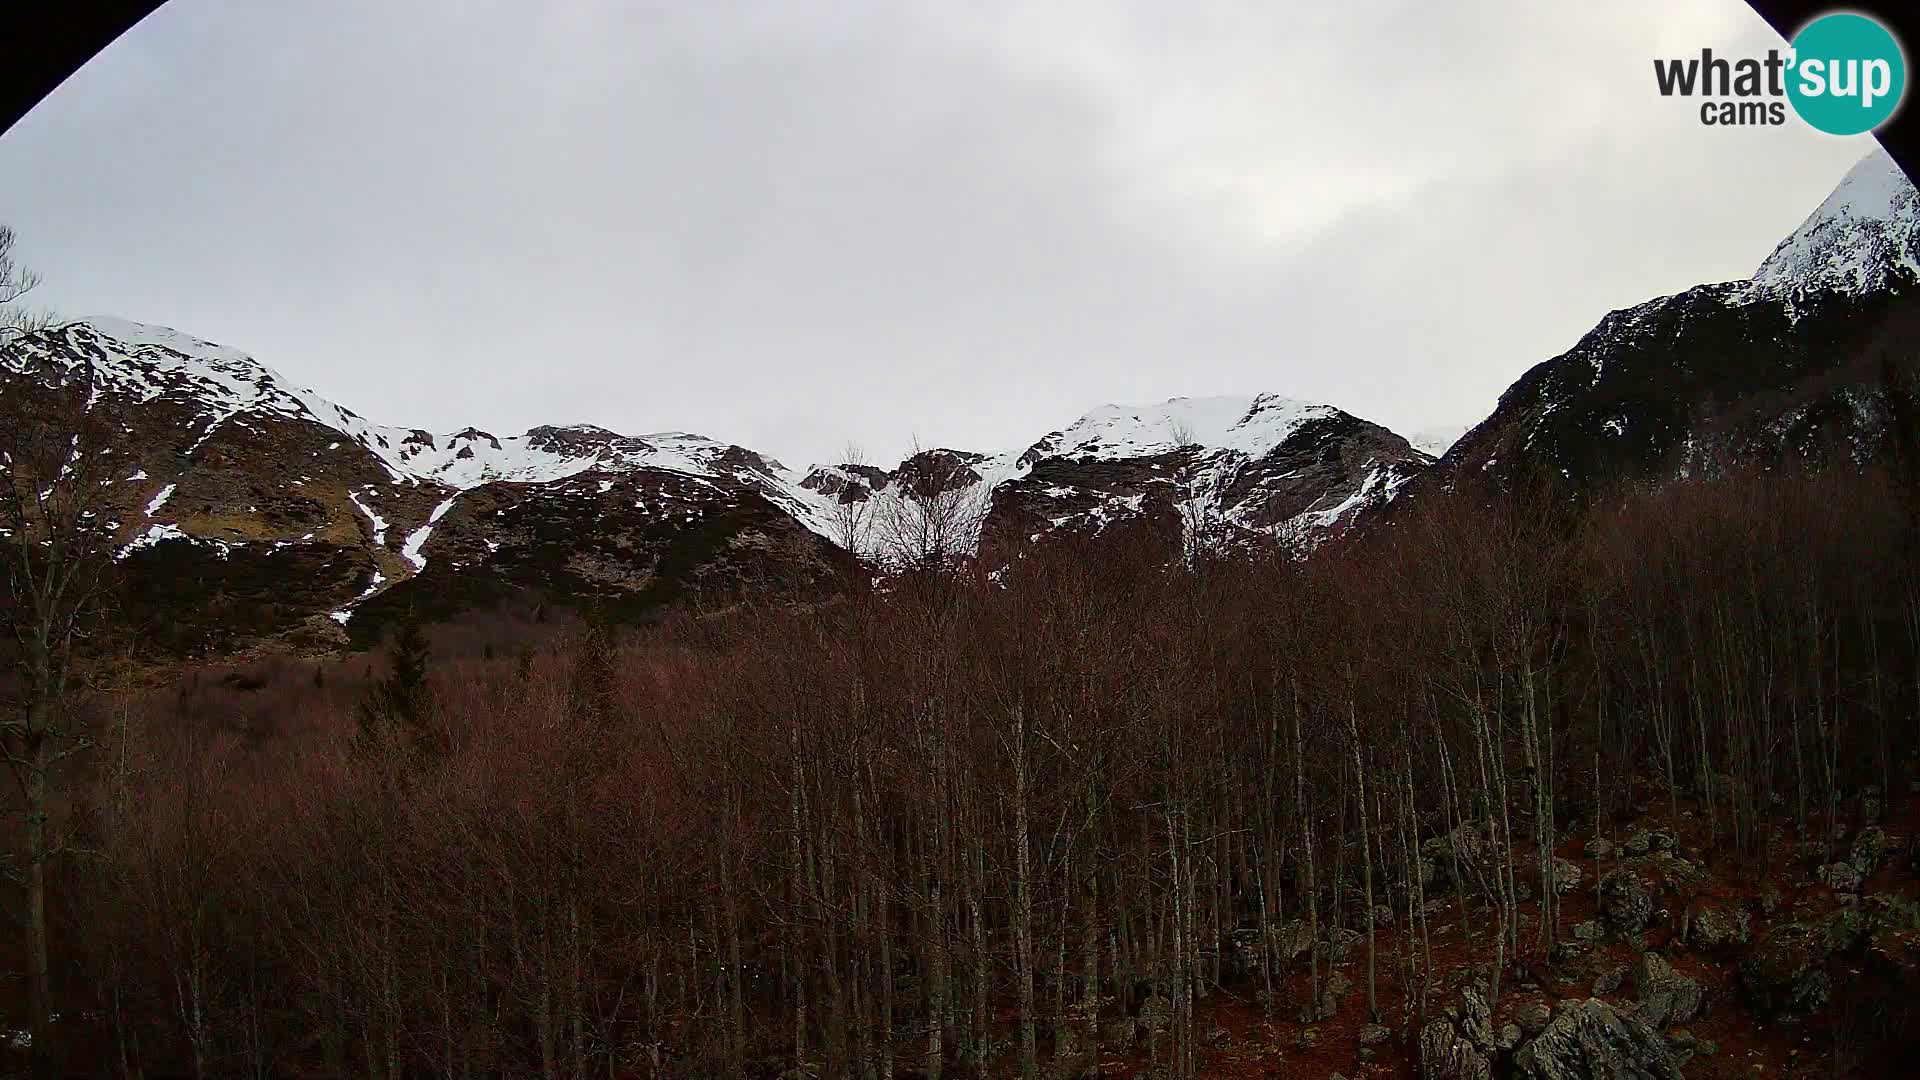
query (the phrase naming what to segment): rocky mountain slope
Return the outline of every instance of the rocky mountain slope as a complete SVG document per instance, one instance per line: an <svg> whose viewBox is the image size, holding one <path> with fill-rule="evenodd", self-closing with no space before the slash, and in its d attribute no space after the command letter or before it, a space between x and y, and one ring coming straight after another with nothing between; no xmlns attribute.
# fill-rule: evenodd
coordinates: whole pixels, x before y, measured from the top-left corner
<svg viewBox="0 0 1920 1080"><path fill-rule="evenodd" d="M1219 544L1268 536L1306 544L1347 527L1367 507L1382 505L1432 460L1386 429L1334 408L1268 395L1177 399L1146 407L1102 406L1019 452L988 456L940 449L915 455L894 470L836 467L813 470L801 485L841 502L872 502L865 520L871 546L882 555L901 531L912 532L918 516L910 504L936 490L955 497L947 512L960 520L969 545L979 544L992 556L1058 535L1100 536L1130 528L1146 528L1160 536Z"/></svg>
<svg viewBox="0 0 1920 1080"><path fill-rule="evenodd" d="M1383 504L1432 460L1392 432L1332 407L1261 395L1250 401L1230 398L1178 399L1150 409L1106 407L1037 442L1014 463L1027 471L996 489L989 524L1006 543L1033 538L1050 527L1098 532L1118 521L1149 519L1186 533L1188 541L1217 543L1266 535L1308 543L1348 524L1365 508Z"/></svg>
<svg viewBox="0 0 1920 1080"><path fill-rule="evenodd" d="M924 527L930 486L948 497L947 543L967 555L987 536L997 545L1037 542L1063 532L1098 534L1123 524L1241 536L1280 534L1308 539L1345 526L1361 508L1386 500L1429 459L1389 432L1334 409L1275 398L1176 400L1146 409L1103 408L1019 451L993 455L946 450L922 453L889 470L842 465L801 473L739 445L679 432L629 437L592 426L541 427L504 437L471 427L449 435L373 423L240 352L168 329L97 317L36 334L8 347L0 393L53 393L92 372L94 410L119 436L114 497L132 603L152 628L151 642L171 653L216 652L275 637L314 647L370 642L403 613L432 619L508 603L602 604L634 619L684 600L719 606L744 598L805 599L834 589L846 564L837 544L883 559L902 550L906 533Z"/></svg>
<svg viewBox="0 0 1920 1080"><path fill-rule="evenodd" d="M627 436L589 425L545 426L503 437L470 427L449 435L373 423L239 352L167 329L102 318L70 324L10 344L0 370L0 392L38 394L94 371L94 409L122 436L115 494L132 605L147 616L154 645L174 653L213 652L269 638L315 647L370 643L403 613L432 619L503 604L600 604L635 619L677 603L821 597L844 580L846 546L874 559L977 555L998 562L1054 537L1145 529L1161 540L1226 547L1272 538L1306 549L1410 492L1484 476L1503 481L1535 473L1577 486L1690 474L1796 456L1871 457L1884 439L1888 410L1880 363L1920 332L1920 194L1884 153L1870 154L1748 280L1700 287L1609 314L1569 351L1534 367L1505 392L1490 417L1461 436L1434 431L1409 440L1336 408L1271 396L1175 399L1148 407L1103 406L1015 451L925 450L890 468L848 462L799 472L745 447L682 432Z"/></svg>
<svg viewBox="0 0 1920 1080"><path fill-rule="evenodd" d="M681 433L629 438L591 427L541 428L503 439L471 428L450 436L377 425L289 381L247 355L161 328L96 318L29 337L8 349L6 393L32 393L75 384L89 365L94 373L94 409L116 433L121 475L114 485L132 604L148 617L156 644L173 652L219 651L254 639L284 637L315 645L371 640L389 617L408 608L429 616L524 596L575 599L588 596L638 611L687 596L732 594L744 581L791 596L818 592L833 576L830 547L798 521L782 468L744 449Z"/></svg>
<svg viewBox="0 0 1920 1080"><path fill-rule="evenodd" d="M1505 480L1533 470L1582 486L1711 472L1739 464L1833 455L1864 461L1880 448L1887 417L1881 358L1906 361L1920 324L1920 194L1883 150L1860 161L1826 201L1744 281L1706 285L1609 314L1570 350L1533 368L1506 390L1492 414L1450 447L1422 486L1483 474Z"/></svg>

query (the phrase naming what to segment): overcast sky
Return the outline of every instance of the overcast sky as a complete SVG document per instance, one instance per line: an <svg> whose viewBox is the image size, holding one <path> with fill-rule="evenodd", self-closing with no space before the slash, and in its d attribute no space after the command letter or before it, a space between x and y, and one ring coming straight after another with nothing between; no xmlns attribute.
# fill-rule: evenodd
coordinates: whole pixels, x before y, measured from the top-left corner
<svg viewBox="0 0 1920 1080"><path fill-rule="evenodd" d="M1097 405L1260 390L1331 403L1404 432L1479 420L1519 373L1570 346L1608 310L1705 281L1744 278L1871 146L1804 127L1707 129L1690 103L1656 94L1653 57L1764 51L1779 39L1741 0L1484 0L1287 4L1261 0L546 0L169 0L0 139L0 214L46 281L38 299L69 315L107 314L170 326L241 350L375 420L448 432L472 424L504 435L541 423L591 422L629 433L694 430L805 465L856 441L875 459L895 458L910 441L993 450L1023 446Z"/></svg>

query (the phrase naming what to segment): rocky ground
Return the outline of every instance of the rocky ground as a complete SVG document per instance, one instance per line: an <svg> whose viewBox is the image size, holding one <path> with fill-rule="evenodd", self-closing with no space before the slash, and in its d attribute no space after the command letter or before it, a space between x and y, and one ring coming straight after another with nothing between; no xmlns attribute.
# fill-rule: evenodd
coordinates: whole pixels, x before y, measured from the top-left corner
<svg viewBox="0 0 1920 1080"><path fill-rule="evenodd" d="M1737 863L1709 840L1706 822L1683 810L1676 830L1654 804L1643 821L1595 836L1591 822L1564 835L1556 850L1561 902L1558 941L1545 956L1538 949L1537 903L1522 903L1522 941L1530 953L1509 969L1495 998L1485 964L1495 913L1447 891L1430 902L1431 947L1440 977L1429 989L1432 1015L1424 1024L1411 1012L1397 957L1410 939L1401 927L1376 930L1379 1017L1367 1015L1365 939L1354 929L1335 929L1318 942L1321 957L1331 959L1330 998L1315 1017L1299 1008L1310 997L1304 970L1279 983L1269 1011L1257 974L1199 1002L1196 1029L1204 1034L1200 1076L1259 1077L1577 1080L1766 1077L1882 1077L1920 1074L1920 1065L1901 1050L1920 1030L1920 798L1909 796L1886 808L1871 794L1847 814L1832 846L1797 843L1788 829L1770 837L1771 865ZM1103 1024L1098 1076L1164 1076L1166 1003L1150 995L1133 1016ZM1297 940L1300 968L1312 935L1295 922L1277 929ZM1448 837L1427 844L1443 863Z"/></svg>

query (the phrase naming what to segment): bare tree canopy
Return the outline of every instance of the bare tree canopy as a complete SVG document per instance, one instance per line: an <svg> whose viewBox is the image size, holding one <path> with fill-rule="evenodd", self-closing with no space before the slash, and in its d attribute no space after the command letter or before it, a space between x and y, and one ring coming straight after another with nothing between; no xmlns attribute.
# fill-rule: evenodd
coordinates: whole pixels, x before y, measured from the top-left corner
<svg viewBox="0 0 1920 1080"><path fill-rule="evenodd" d="M54 821L62 763L92 746L79 713L71 708L81 654L107 582L119 523L110 519L108 500L112 448L96 414L92 366L62 367L33 350L33 331L44 321L19 309L38 280L12 258L13 233L0 226L0 363L11 375L0 395L0 559L4 560L4 592L0 594L0 646L14 659L20 686L0 725L0 753L19 791L26 838L23 875L26 894L29 1030L36 1071L49 1076L54 1068L48 917L51 865L68 847L72 830Z"/></svg>

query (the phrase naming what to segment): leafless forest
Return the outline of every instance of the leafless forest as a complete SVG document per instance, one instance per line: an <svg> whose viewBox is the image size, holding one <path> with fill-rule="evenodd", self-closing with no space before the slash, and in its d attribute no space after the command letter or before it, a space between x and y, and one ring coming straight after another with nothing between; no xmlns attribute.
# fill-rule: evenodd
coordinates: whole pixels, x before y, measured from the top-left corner
<svg viewBox="0 0 1920 1080"><path fill-rule="evenodd" d="M14 774L43 781L38 846L10 842L10 873L44 870L50 965L40 1057L72 1071L124 1076L625 1077L808 1074L853 1077L1085 1074L1116 1054L1180 1078L1210 1074L1225 1002L1254 1024L1302 1025L1341 1014L1386 1026L1402 1045L1475 977L1490 1000L1558 963L1575 925L1594 911L1595 873L1567 882L1564 854L1630 825L1669 832L1741 876L1789 875L1842 857L1854 831L1911 790L1920 738L1920 558L1912 472L1893 466L1744 474L1615 493L1569 511L1558 498L1426 493L1395 522L1298 558L1285 550L1211 558L1137 536L1026 551L996 575L925 542L916 568L874 583L856 567L845 599L801 610L772 605L679 615L640 629L566 618L428 627L370 656L165 671L106 655L112 606L46 700L40 741L10 719ZM1912 1017L1878 1010L1854 1025L1862 1045L1899 1038ZM29 986L5 986L5 1016L25 1014Z"/></svg>

